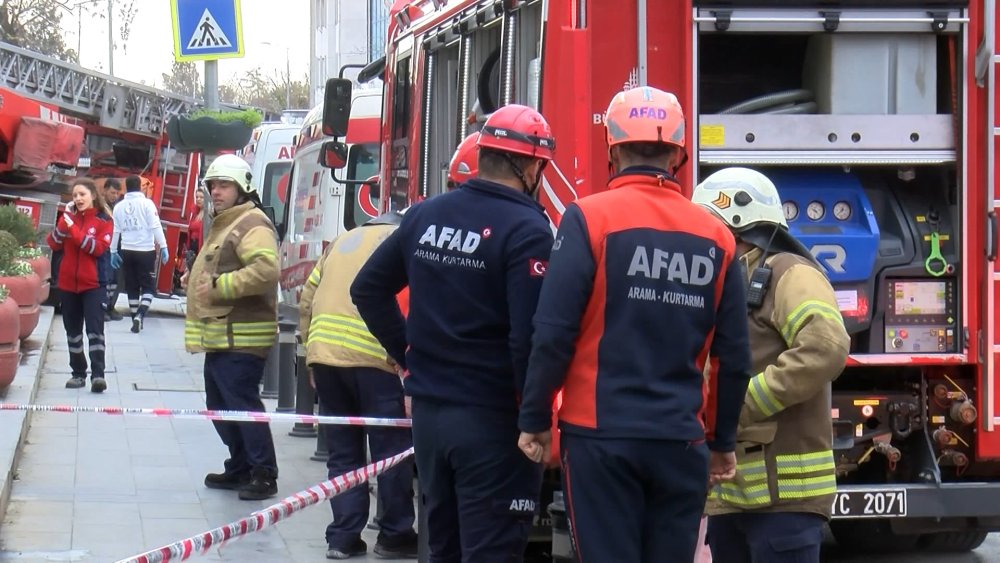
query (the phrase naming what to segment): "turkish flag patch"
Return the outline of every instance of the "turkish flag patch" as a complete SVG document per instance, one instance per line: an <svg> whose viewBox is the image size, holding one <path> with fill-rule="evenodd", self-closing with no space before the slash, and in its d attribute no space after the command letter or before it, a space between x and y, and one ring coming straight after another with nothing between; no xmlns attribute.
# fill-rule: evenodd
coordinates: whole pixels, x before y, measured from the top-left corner
<svg viewBox="0 0 1000 563"><path fill-rule="evenodd" d="M547 267L547 261L543 261L538 259L529 259L529 275L533 277L544 277Z"/></svg>

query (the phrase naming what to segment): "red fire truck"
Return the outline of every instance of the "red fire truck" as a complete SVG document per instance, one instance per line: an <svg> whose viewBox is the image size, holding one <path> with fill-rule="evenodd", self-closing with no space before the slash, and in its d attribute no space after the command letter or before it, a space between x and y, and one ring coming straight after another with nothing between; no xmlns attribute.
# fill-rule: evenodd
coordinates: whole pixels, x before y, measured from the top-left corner
<svg viewBox="0 0 1000 563"><path fill-rule="evenodd" d="M115 78L0 42L0 199L12 202L32 217L35 225L43 234L53 227L64 200L68 200L67 188L73 177L90 176L102 184L105 179L137 174L143 178L143 190L157 205L171 252L177 252L192 209L200 159L197 155L182 154L170 148L165 131L165 123L173 114L182 113L195 106L195 100ZM157 288L163 294L173 290L173 267L171 263L159 269Z"/></svg>
<svg viewBox="0 0 1000 563"><path fill-rule="evenodd" d="M997 304L998 204L995 192L997 115L995 2L984 0L885 1L707 0L588 2L577 0L398 0L392 10L385 57L362 71L360 78L384 77L381 207L399 208L442 191L449 158L458 142L498 107L511 102L535 106L547 116L557 139L556 161L546 171L540 198L555 226L568 202L603 189L609 176L602 114L613 95L625 88L647 84L676 93L688 114L690 161L680 176L687 187L724 166L739 165L760 169L776 181L791 231L809 248L828 273L853 342L849 365L834 384L833 415L838 486L831 529L842 545L859 548L970 550L1000 525L1000 435Z"/></svg>

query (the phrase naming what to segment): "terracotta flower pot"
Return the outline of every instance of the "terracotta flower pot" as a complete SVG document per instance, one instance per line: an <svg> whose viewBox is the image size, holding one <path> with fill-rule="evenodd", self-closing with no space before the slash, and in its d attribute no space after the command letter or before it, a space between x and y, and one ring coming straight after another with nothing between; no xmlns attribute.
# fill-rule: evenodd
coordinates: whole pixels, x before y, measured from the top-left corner
<svg viewBox="0 0 1000 563"><path fill-rule="evenodd" d="M39 278L41 282L41 287L38 300L40 304L46 301L50 293L51 263L50 259L44 255L31 259L25 260L32 268L35 273Z"/></svg>
<svg viewBox="0 0 1000 563"><path fill-rule="evenodd" d="M15 376L19 362L19 326L20 316L17 302L9 297L0 302L0 389L4 389L11 384Z"/></svg>
<svg viewBox="0 0 1000 563"><path fill-rule="evenodd" d="M27 276L5 277L0 277L0 284L7 287L10 293L10 297L18 304L20 312L20 327L19 336L23 339L30 335L38 323L40 311L38 299L41 289L41 282L38 276L33 272Z"/></svg>

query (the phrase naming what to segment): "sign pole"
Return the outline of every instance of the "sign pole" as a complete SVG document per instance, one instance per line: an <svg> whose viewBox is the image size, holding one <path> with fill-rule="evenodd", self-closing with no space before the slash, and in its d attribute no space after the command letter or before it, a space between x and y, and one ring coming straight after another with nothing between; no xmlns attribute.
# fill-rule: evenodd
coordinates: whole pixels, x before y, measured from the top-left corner
<svg viewBox="0 0 1000 563"><path fill-rule="evenodd" d="M109 75L114 77L114 47L113 24L113 5L112 0L108 0L108 45L109 67Z"/></svg>
<svg viewBox="0 0 1000 563"><path fill-rule="evenodd" d="M218 60L204 60L204 73L205 79L204 83L205 89L205 102L207 109L215 110L219 109L219 96L218 73Z"/></svg>

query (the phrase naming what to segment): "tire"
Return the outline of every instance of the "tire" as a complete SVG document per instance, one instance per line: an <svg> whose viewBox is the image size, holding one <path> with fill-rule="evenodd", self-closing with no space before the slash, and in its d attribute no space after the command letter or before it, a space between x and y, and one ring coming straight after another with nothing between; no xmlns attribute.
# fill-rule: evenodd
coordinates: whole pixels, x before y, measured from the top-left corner
<svg viewBox="0 0 1000 563"><path fill-rule="evenodd" d="M888 520L882 519L870 520L835 520L830 522L830 529L840 548L846 551L861 553L894 553L910 551L916 548L921 536L916 534L911 535L897 534L893 532Z"/></svg>
<svg viewBox="0 0 1000 563"><path fill-rule="evenodd" d="M956 531L925 534L921 536L919 544L921 549L938 553L955 553L968 552L976 549L984 542L988 534L987 532L971 530L973 531Z"/></svg>

